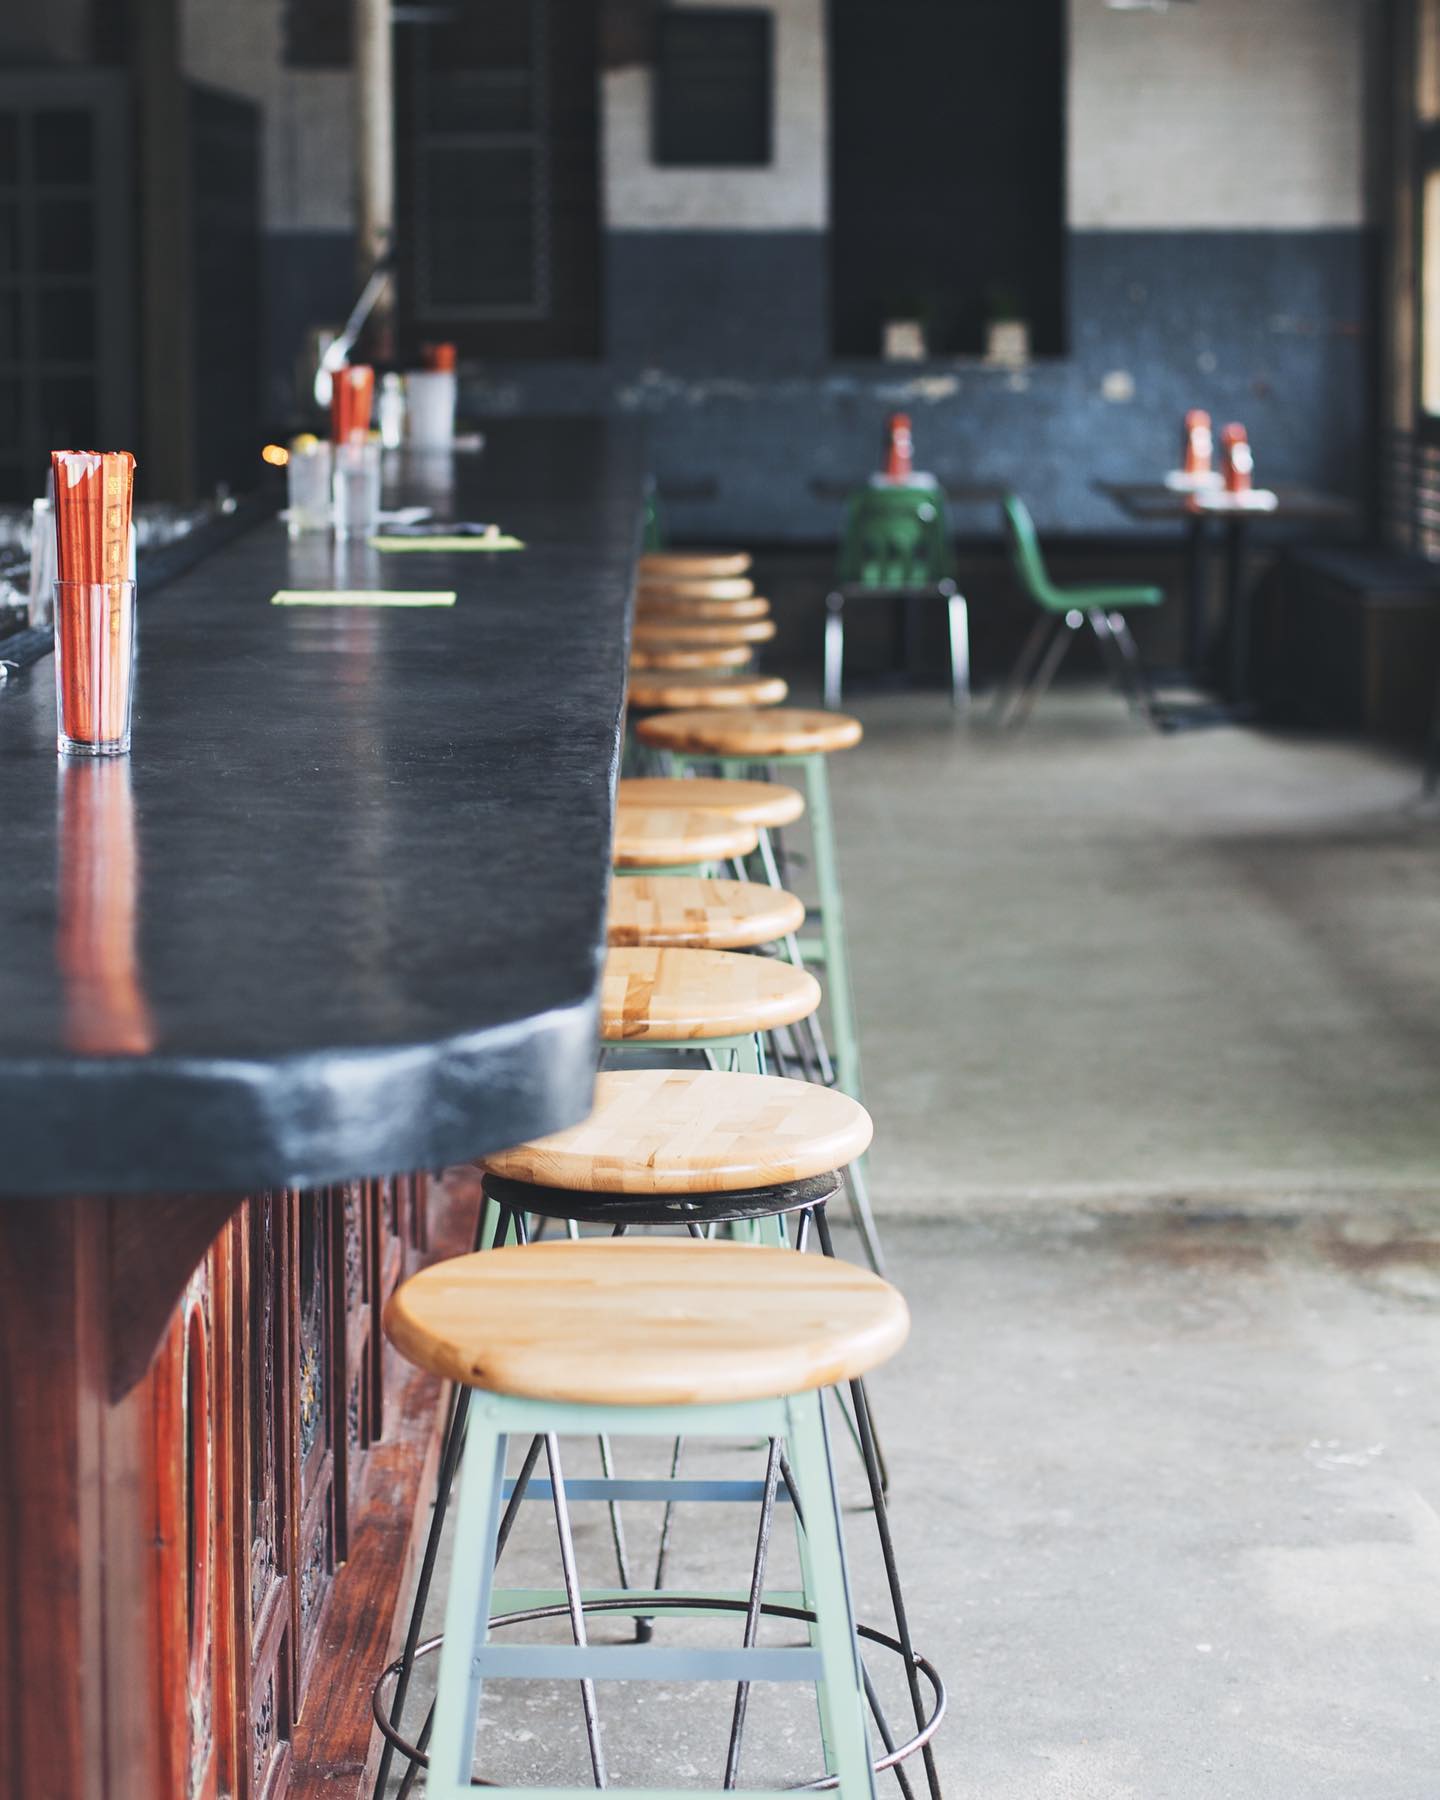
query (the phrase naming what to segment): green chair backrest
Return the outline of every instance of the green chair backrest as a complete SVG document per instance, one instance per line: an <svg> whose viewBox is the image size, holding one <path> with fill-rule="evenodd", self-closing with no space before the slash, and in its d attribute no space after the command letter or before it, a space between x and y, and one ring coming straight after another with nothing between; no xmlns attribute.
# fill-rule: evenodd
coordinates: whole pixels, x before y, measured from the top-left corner
<svg viewBox="0 0 1440 1800"><path fill-rule="evenodd" d="M941 495L934 489L900 486L867 488L854 493L849 500L846 525L837 561L836 578L837 586L876 589L928 588L954 576L954 557Z"/></svg>
<svg viewBox="0 0 1440 1800"><path fill-rule="evenodd" d="M1013 567L1022 587L1036 604L1051 610L1069 605L1050 579L1032 517L1024 501L1014 492L1005 495L1002 502Z"/></svg>

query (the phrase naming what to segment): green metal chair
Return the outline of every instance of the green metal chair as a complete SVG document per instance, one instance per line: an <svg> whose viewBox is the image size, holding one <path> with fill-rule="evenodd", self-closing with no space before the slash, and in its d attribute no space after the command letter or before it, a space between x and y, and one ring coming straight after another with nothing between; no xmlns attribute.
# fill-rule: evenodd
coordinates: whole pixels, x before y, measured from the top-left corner
<svg viewBox="0 0 1440 1800"><path fill-rule="evenodd" d="M847 599L941 597L948 606L952 701L958 711L967 706L971 692L967 600L957 591L952 548L939 489L920 483L861 489L851 497L833 587L828 596L824 648L824 705L835 709L841 704L844 643L844 609Z"/></svg>
<svg viewBox="0 0 1440 1800"><path fill-rule="evenodd" d="M1130 609L1159 606L1165 599L1164 590L1153 586L1101 584L1059 586L1050 578L1030 511L1017 494L1006 495L1002 507L1013 568L1021 587L1041 612L1007 681L998 690L994 707L994 722L1001 726L1023 721L1050 683L1075 632L1089 625L1132 709L1156 726L1160 721L1125 614Z"/></svg>

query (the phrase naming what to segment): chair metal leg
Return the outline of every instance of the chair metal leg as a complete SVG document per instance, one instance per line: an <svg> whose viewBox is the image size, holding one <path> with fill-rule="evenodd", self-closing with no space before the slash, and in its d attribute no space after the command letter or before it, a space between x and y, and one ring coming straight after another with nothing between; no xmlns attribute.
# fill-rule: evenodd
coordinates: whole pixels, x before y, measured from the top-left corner
<svg viewBox="0 0 1440 1800"><path fill-rule="evenodd" d="M1132 694L1132 703L1152 726L1160 723L1159 714L1151 687L1140 658L1138 649L1127 621L1121 612L1113 612L1108 615L1109 627L1128 675Z"/></svg>
<svg viewBox="0 0 1440 1800"><path fill-rule="evenodd" d="M1009 675L997 692L991 715L993 724L999 729L1009 724L1020 697L1054 632L1058 627L1058 621L1052 614L1042 613L1033 626Z"/></svg>
<svg viewBox="0 0 1440 1800"><path fill-rule="evenodd" d="M1083 612L1072 610L1063 616L1028 689L1022 697L1014 715L1016 722L1022 724L1027 720L1035 704L1048 688L1075 633L1085 622Z"/></svg>
<svg viewBox="0 0 1440 1800"><path fill-rule="evenodd" d="M828 708L837 709L841 703L844 635L843 612L843 596L833 591L826 599L827 612L824 643L823 705Z"/></svg>
<svg viewBox="0 0 1440 1800"><path fill-rule="evenodd" d="M952 704L956 711L962 713L968 710L971 697L971 672L967 601L961 594L950 595L947 603L950 647Z"/></svg>

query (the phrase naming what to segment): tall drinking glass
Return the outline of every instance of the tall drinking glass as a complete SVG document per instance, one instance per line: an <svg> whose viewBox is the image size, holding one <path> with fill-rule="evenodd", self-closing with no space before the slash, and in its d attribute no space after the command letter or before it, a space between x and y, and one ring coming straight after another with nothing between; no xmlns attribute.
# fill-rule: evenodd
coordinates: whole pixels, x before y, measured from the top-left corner
<svg viewBox="0 0 1440 1800"><path fill-rule="evenodd" d="M340 538L367 538L375 533L378 525L381 493L381 445L376 439L337 444L334 450L333 510L335 534Z"/></svg>
<svg viewBox="0 0 1440 1800"><path fill-rule="evenodd" d="M127 580L98 583L56 582L54 586L55 668L59 751L84 756L121 755L130 750L135 642L135 582Z"/></svg>

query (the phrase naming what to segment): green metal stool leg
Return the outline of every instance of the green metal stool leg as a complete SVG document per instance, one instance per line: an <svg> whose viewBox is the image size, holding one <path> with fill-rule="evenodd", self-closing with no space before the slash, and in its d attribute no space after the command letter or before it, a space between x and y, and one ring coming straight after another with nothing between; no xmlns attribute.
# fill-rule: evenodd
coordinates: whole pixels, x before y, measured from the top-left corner
<svg viewBox="0 0 1440 1800"><path fill-rule="evenodd" d="M480 1416L470 1419L462 1473L453 1564L445 1616L445 1650L440 1659L427 1791L437 1800L468 1800L482 1679L475 1657L488 1636L496 1543L500 1520L507 1438L479 1408Z"/></svg>
<svg viewBox="0 0 1440 1800"><path fill-rule="evenodd" d="M828 1772L837 1776L840 1800L874 1800L874 1776L865 1728L866 1699L845 1565L839 1512L833 1480L823 1406L823 1393L818 1391L790 1398L789 1450L804 1507L801 1535L803 1576L808 1607L815 1615L810 1638L822 1659L823 1679L817 1686Z"/></svg>
<svg viewBox="0 0 1440 1800"><path fill-rule="evenodd" d="M833 1025L833 1050L840 1087L854 1099L862 1099L860 1060L847 953L842 897L825 758L817 755L806 758L804 767L821 916L821 931L825 976L825 987Z"/></svg>

